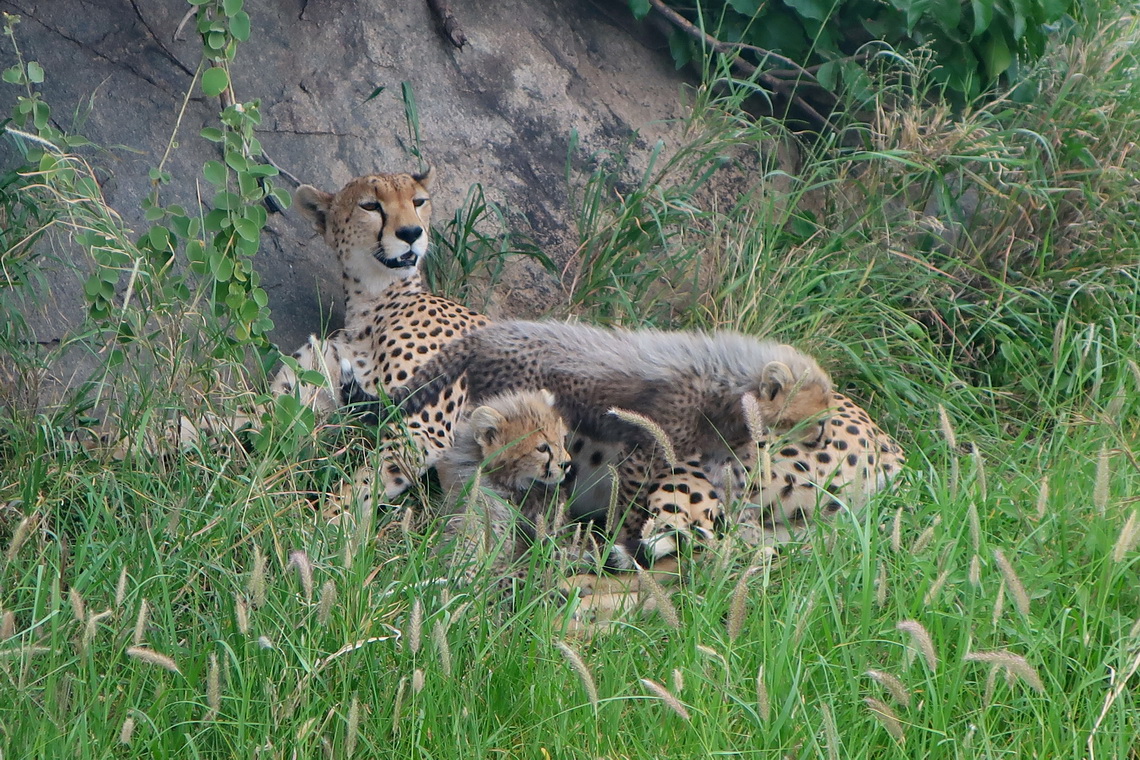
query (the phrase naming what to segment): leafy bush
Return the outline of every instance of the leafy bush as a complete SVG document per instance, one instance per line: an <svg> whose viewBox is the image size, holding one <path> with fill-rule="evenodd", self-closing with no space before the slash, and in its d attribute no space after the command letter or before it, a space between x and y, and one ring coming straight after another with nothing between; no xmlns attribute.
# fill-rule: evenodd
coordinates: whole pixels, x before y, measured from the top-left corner
<svg viewBox="0 0 1140 760"><path fill-rule="evenodd" d="M1052 26L1077 12L1078 4L1072 0L896 0L885 2L857 0L829 3L822 0L699 0L696 5L673 3L679 14L726 45L721 49L794 82L796 86L810 85L832 94L844 89L861 100L873 93L864 65L882 49L908 56L921 48L930 52L935 64L931 75L954 103L962 104L999 85L1019 83L1025 69L1043 54ZM669 44L678 68L713 52L706 41L676 21ZM640 18L664 4L660 0L629 0L633 13Z"/></svg>

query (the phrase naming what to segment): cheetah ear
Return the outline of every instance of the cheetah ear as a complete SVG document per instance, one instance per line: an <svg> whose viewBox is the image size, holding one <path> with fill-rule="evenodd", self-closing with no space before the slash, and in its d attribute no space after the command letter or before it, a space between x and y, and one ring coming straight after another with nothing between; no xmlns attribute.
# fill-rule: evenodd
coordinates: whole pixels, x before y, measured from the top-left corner
<svg viewBox="0 0 1140 760"><path fill-rule="evenodd" d="M308 184L299 186L295 192L294 197L296 206L303 216L311 222L318 234L324 235L326 228L326 219L334 196L330 193L318 189Z"/></svg>
<svg viewBox="0 0 1140 760"><path fill-rule="evenodd" d="M490 406L482 406L477 408L472 412L469 420L476 443L483 449L490 448L501 427L506 421L502 414Z"/></svg>
<svg viewBox="0 0 1140 760"><path fill-rule="evenodd" d="M772 402L782 391L788 390L796 381L791 370L785 363L778 361L772 361L764 366L759 391L760 397Z"/></svg>
<svg viewBox="0 0 1140 760"><path fill-rule="evenodd" d="M543 388L539 392L544 401L548 406L553 407L555 406L557 400L554 394L547 389Z"/></svg>
<svg viewBox="0 0 1140 760"><path fill-rule="evenodd" d="M412 175L413 179L423 186L425 189L429 189L434 179L434 167L429 164L425 170L421 172Z"/></svg>

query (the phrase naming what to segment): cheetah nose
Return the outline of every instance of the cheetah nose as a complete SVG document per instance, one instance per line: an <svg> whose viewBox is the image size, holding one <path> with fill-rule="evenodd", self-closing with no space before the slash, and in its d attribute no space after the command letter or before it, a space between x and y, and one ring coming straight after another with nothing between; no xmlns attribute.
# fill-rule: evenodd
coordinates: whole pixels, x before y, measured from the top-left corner
<svg viewBox="0 0 1140 760"><path fill-rule="evenodd" d="M423 233L423 228L419 226L405 226L395 230L395 236L402 241L410 245L419 239Z"/></svg>

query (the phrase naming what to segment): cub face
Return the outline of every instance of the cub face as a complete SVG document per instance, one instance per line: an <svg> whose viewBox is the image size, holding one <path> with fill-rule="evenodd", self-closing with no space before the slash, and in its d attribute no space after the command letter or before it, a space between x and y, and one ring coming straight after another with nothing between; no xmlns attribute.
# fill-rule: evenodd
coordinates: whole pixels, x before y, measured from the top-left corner
<svg viewBox="0 0 1140 760"><path fill-rule="evenodd" d="M415 269L428 249L431 202L428 190L432 179L431 168L420 174L376 174L357 177L334 195L308 185L301 185L295 193L296 206L331 248L337 251L343 262L364 267L369 261L392 270Z"/></svg>
<svg viewBox="0 0 1140 760"><path fill-rule="evenodd" d="M489 478L503 482L512 491L525 491L535 484L558 485L565 477L571 458L564 445L569 431L562 417L554 408L554 396L548 391L511 394L505 397L508 403L496 403L497 399L474 410L470 417L471 430L485 460L484 466Z"/></svg>
<svg viewBox="0 0 1140 760"><path fill-rule="evenodd" d="M778 433L786 433L797 427L800 438L804 440L818 440L822 435L832 407L832 386L830 378L814 361L805 357L797 374L786 363L779 361L769 362L763 369L761 379L754 393L750 394L757 404L765 424Z"/></svg>

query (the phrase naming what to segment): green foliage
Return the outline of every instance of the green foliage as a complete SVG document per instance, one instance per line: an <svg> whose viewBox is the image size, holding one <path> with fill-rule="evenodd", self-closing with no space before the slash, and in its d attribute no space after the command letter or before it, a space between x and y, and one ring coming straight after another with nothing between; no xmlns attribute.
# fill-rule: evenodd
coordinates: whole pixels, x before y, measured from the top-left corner
<svg viewBox="0 0 1140 760"><path fill-rule="evenodd" d="M1058 23L1070 22L1080 6L1073 0L936 0L845 1L787 0L765 3L754 0L701 0L697 4L676 6L692 23L730 46L733 55L740 55L764 69L777 70L795 85L817 85L832 93L844 92L860 102L873 94L865 67L880 51L910 57L922 49L934 59L929 74L955 104L962 105L995 88L1017 84L1043 52ZM673 30L669 46L679 67L715 52L678 28ZM649 11L648 2L630 0L630 7L639 19ZM808 70L788 69L788 60ZM777 55L767 59L765 51Z"/></svg>

